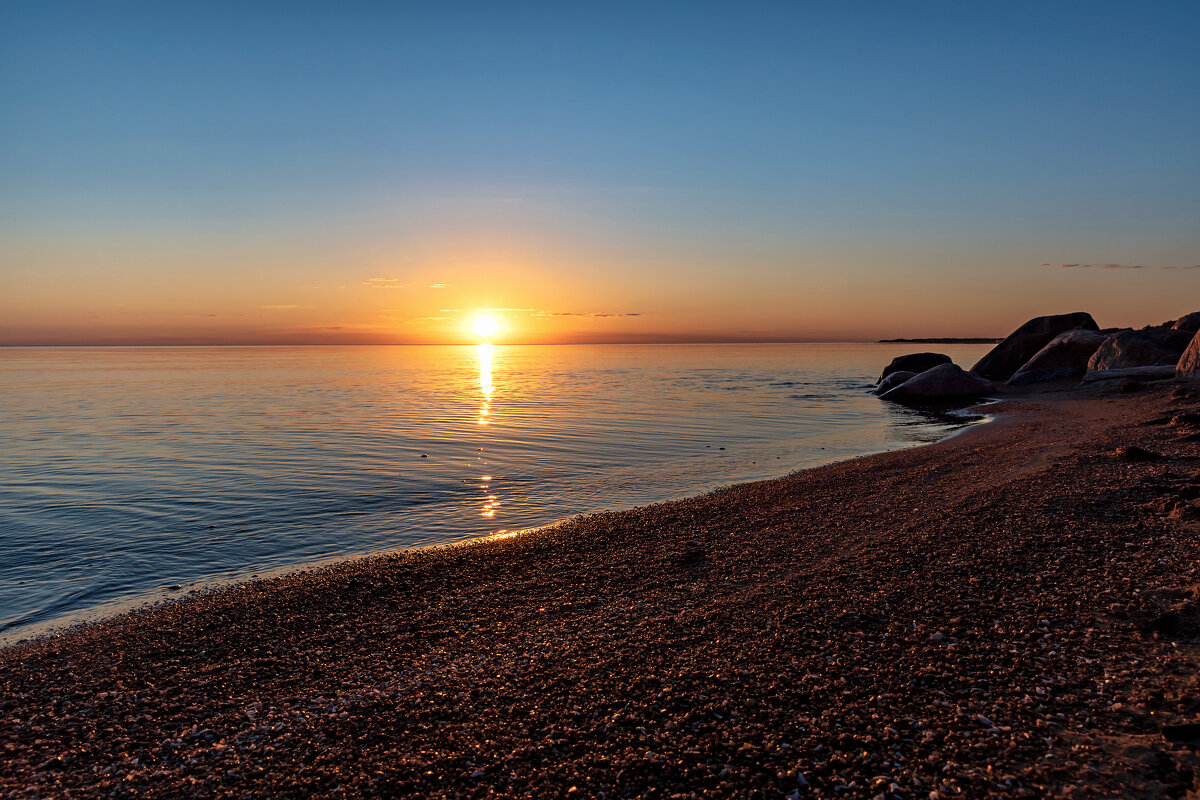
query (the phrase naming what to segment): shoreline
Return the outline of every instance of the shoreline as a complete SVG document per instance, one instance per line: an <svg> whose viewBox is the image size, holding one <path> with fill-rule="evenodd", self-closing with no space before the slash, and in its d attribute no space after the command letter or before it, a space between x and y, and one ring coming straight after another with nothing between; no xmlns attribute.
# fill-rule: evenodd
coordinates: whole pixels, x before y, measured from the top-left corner
<svg viewBox="0 0 1200 800"><path fill-rule="evenodd" d="M123 599L110 600L93 607L68 612L61 616L20 626L12 634L0 629L0 650L68 633L78 628L116 620L129 614L140 613L199 594L221 591L258 580L284 578L295 572L328 569L350 562L446 547L459 547L549 529L570 522L573 518L601 513L622 513L646 506L687 500L753 483L783 479L802 472L884 453L929 446L954 437L973 427L988 422L988 414L975 411L1004 402L1000 396L972 407L934 414L939 417L962 417L958 427L932 442L913 439L898 446L820 461L782 474L719 485L690 494L684 494L622 508L579 512L528 528L479 535L455 540L414 545L373 552L367 551L331 556L318 560L268 568L251 568L236 576L181 582L182 586L175 590L166 588ZM946 419L939 419L940 424L947 424Z"/></svg>
<svg viewBox="0 0 1200 800"><path fill-rule="evenodd" d="M469 796L560 795L631 797L654 789L666 796L953 796L1041 797L1050 796L1158 797L1189 790L1199 764L1190 746L1164 738L1164 727L1200 718L1195 682L1200 623L1195 617L1200 447L1194 430L1164 422L1173 413L1196 410L1198 398L1168 385L1132 394L1077 393L1005 399L990 424L969 426L933 444L877 453L651 506L584 516L528 534L369 558L214 590L0 650L1 795L33 787L33 794L148 796ZM1130 445L1162 454L1162 460L1124 460L1117 449Z"/></svg>

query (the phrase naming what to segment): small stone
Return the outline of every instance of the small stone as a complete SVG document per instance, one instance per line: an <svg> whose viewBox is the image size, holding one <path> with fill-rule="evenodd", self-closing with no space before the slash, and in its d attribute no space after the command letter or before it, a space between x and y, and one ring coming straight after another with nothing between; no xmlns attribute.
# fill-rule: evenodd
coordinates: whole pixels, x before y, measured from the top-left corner
<svg viewBox="0 0 1200 800"><path fill-rule="evenodd" d="M1119 446L1113 454L1117 459L1133 462L1140 462L1159 461L1165 458L1160 454L1135 446Z"/></svg>
<svg viewBox="0 0 1200 800"><path fill-rule="evenodd" d="M1165 725L1162 730L1164 738L1170 741L1178 742L1200 740L1200 722L1189 723L1170 725Z"/></svg>
<svg viewBox="0 0 1200 800"><path fill-rule="evenodd" d="M930 635L930 640L934 642L939 642L943 641L945 637L943 633L939 632L936 632Z"/></svg>

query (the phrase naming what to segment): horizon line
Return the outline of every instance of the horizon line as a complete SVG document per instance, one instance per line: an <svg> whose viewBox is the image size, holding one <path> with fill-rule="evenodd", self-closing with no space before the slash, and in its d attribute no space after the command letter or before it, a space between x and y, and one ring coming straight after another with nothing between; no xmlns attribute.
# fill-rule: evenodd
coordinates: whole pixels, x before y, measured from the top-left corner
<svg viewBox="0 0 1200 800"><path fill-rule="evenodd" d="M0 343L1 349L36 348L157 348L190 347L369 347L476 346L482 344L517 346L576 346L746 344L916 344L932 338L951 339L973 339L989 337L923 337L903 341L869 338L856 339L838 338L742 338L652 339L592 341L461 341L405 342L329 342L303 341L275 342L136 342L126 341L97 343L63 342Z"/></svg>

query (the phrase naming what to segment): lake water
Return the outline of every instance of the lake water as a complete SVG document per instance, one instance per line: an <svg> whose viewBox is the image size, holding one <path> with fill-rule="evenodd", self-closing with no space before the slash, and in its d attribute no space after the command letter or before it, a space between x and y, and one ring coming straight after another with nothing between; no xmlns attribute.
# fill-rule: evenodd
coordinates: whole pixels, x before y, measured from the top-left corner
<svg viewBox="0 0 1200 800"><path fill-rule="evenodd" d="M460 540L551 523L578 513L633 507L876 451L934 441L957 425L880 402L867 389L890 358L921 346L868 344L735 344L729 345L143 348L0 348L0 381L4 388L0 435L0 643L200 586L366 554ZM987 346L935 347L969 367Z"/></svg>

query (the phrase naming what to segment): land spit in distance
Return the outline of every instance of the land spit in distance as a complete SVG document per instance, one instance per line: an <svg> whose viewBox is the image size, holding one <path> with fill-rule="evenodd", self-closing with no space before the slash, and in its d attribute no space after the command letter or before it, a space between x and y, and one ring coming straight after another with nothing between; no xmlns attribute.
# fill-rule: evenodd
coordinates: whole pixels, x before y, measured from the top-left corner
<svg viewBox="0 0 1200 800"><path fill-rule="evenodd" d="M1200 401L1191 391L1161 386L1128 393L1052 393L1003 403L998 420L928 447L874 455L681 501L583 517L530 535L358 561L219 590L0 651L0 791L22 796L639 797L1177 797L1194 787L1200 696L1197 680L1200 435L1185 423Z"/></svg>

